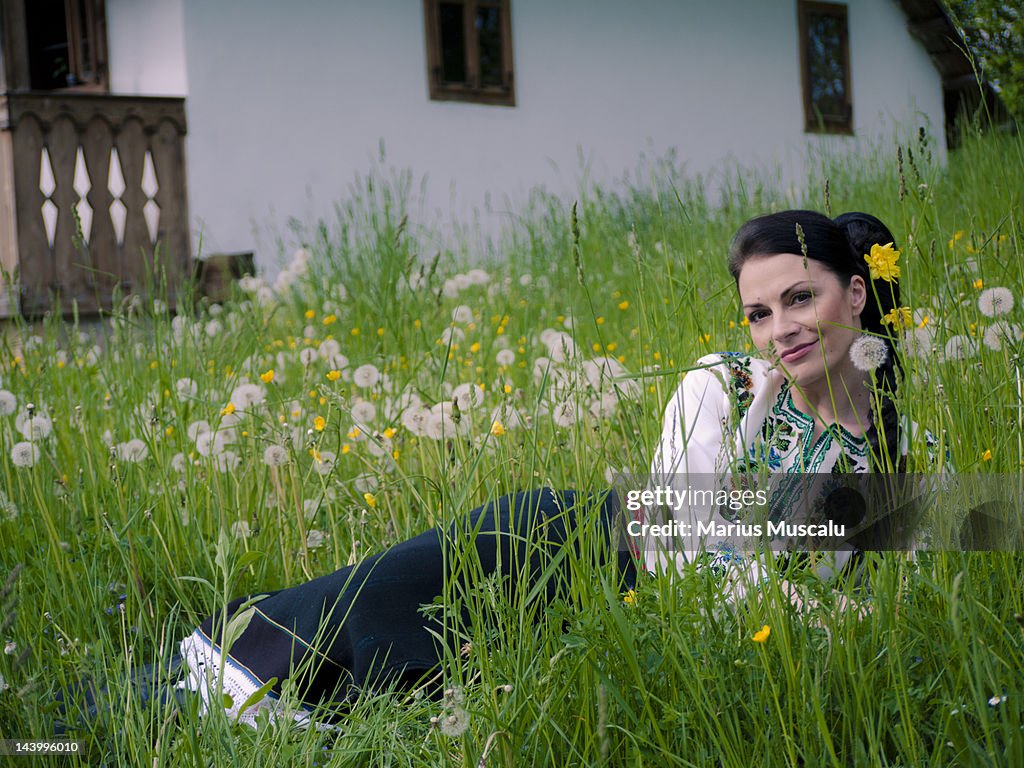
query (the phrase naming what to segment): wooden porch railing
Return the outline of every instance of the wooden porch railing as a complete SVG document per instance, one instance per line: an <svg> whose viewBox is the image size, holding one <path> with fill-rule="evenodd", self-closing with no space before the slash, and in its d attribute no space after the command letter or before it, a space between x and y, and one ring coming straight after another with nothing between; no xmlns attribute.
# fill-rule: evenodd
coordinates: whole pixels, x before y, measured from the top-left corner
<svg viewBox="0 0 1024 768"><path fill-rule="evenodd" d="M15 292L22 314L35 317L51 309L68 314L76 301L79 312L88 314L111 307L112 295L147 294L166 273L168 302L173 305L182 281L191 273L184 149L185 126L184 99L61 93L0 93L0 264L8 275L16 273Z"/></svg>

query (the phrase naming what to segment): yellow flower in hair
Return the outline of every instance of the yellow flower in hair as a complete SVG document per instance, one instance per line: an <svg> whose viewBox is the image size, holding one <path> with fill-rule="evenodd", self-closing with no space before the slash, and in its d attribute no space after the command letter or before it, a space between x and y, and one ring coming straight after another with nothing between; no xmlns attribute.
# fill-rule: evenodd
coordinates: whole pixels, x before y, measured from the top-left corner
<svg viewBox="0 0 1024 768"><path fill-rule="evenodd" d="M900 276L900 268L896 263L900 257L900 251L893 249L893 242L883 245L873 244L869 253L864 256L869 266L871 280L880 278L888 282L895 282Z"/></svg>
<svg viewBox="0 0 1024 768"><path fill-rule="evenodd" d="M910 308L906 306L894 308L889 312L884 315L882 319L884 324L892 325L895 330L900 331L913 327L913 320Z"/></svg>

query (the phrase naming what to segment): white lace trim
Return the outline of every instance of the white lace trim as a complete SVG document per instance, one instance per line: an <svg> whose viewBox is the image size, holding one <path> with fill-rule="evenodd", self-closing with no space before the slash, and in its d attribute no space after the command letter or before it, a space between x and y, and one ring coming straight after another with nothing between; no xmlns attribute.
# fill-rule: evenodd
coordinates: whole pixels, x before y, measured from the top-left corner
<svg viewBox="0 0 1024 768"><path fill-rule="evenodd" d="M211 703L218 695L230 697L230 706L224 706L225 713L236 722L256 728L256 719L260 712L269 710L271 722L281 717L294 720L298 725L306 726L310 725L310 712L306 709L286 706L274 693L268 693L241 712L241 707L258 691L262 683L229 657L225 659L222 653L197 629L179 644L187 672L186 678L179 683L178 687L199 693L202 700L202 715L214 708Z"/></svg>

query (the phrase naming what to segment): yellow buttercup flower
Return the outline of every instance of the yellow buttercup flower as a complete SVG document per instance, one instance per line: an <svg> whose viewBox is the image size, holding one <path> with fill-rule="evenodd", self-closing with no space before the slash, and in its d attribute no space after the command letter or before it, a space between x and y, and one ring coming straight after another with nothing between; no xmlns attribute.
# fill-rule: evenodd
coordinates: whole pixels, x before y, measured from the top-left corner
<svg viewBox="0 0 1024 768"><path fill-rule="evenodd" d="M893 309L883 316L883 324L892 325L895 330L900 331L913 327L913 320L910 308L906 306L902 306Z"/></svg>
<svg viewBox="0 0 1024 768"><path fill-rule="evenodd" d="M226 416L234 413L236 409L235 405L232 402L228 402L226 406L221 410L221 415Z"/></svg>
<svg viewBox="0 0 1024 768"><path fill-rule="evenodd" d="M274 369L270 369L260 375L260 379L265 383L269 383L273 381L275 377L275 373Z"/></svg>
<svg viewBox="0 0 1024 768"><path fill-rule="evenodd" d="M630 589L624 594L623 598L623 602L628 605L635 605L637 601L637 596L635 590Z"/></svg>
<svg viewBox="0 0 1024 768"><path fill-rule="evenodd" d="M376 506L377 502L375 497L371 492L367 492L363 494L364 501L367 505L372 508Z"/></svg>
<svg viewBox="0 0 1024 768"><path fill-rule="evenodd" d="M983 462L989 462L993 457L993 453L990 449L986 449L983 454L981 458Z"/></svg>
<svg viewBox="0 0 1024 768"><path fill-rule="evenodd" d="M758 643L762 643L766 642L769 636L771 631L769 625L763 625L761 629L754 634L752 640Z"/></svg>
<svg viewBox="0 0 1024 768"><path fill-rule="evenodd" d="M323 417L318 415L314 420L314 428L318 431L323 431L326 426L326 421Z"/></svg>
<svg viewBox="0 0 1024 768"><path fill-rule="evenodd" d="M505 434L505 429L503 425L500 420L495 420L492 424L490 429L490 433L494 436L499 437Z"/></svg>
<svg viewBox="0 0 1024 768"><path fill-rule="evenodd" d="M900 276L900 268L896 263L900 257L900 251L894 249L892 242L884 245L874 244L871 248L870 253L863 255L869 266L871 279L875 280L880 278L888 282L895 282Z"/></svg>
<svg viewBox="0 0 1024 768"><path fill-rule="evenodd" d="M326 378L330 381L337 381L341 376L341 372L338 370L331 370L326 374Z"/></svg>

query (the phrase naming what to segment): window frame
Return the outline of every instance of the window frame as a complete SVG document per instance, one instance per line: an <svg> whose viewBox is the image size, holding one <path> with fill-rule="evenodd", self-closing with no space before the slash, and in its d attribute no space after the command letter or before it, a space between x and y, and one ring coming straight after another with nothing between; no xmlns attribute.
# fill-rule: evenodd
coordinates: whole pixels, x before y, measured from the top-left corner
<svg viewBox="0 0 1024 768"><path fill-rule="evenodd" d="M105 0L85 0L81 4L76 0L64 0L68 35L69 73L76 76L77 84L44 90L49 93L67 93L74 92L109 93L109 81L108 48ZM33 0L0 0L0 85L0 91L32 91L30 59L26 5ZM93 77L87 81L80 80L86 68L82 59L82 47L83 33L88 27L90 31ZM79 11L83 3L86 7L86 18L82 19Z"/></svg>
<svg viewBox="0 0 1024 768"><path fill-rule="evenodd" d="M427 80L430 101L458 101L489 105L514 107L516 103L513 62L510 0L424 0L424 22L426 38ZM442 1L463 6L463 28L465 44L465 65L467 80L463 83L446 82L441 79L443 54L441 47L440 8ZM475 28L476 10L480 7L498 7L501 25L502 71L501 85L480 86L480 57L478 39Z"/></svg>
<svg viewBox="0 0 1024 768"><path fill-rule="evenodd" d="M800 49L800 70L805 122L805 132L814 133L853 135L853 114L848 13L848 5L844 3L824 2L820 0L797 0L799 45ZM811 15L829 16L838 19L842 24L840 50L843 61L843 72L846 116L841 119L820 114L811 99L809 62L808 18Z"/></svg>

